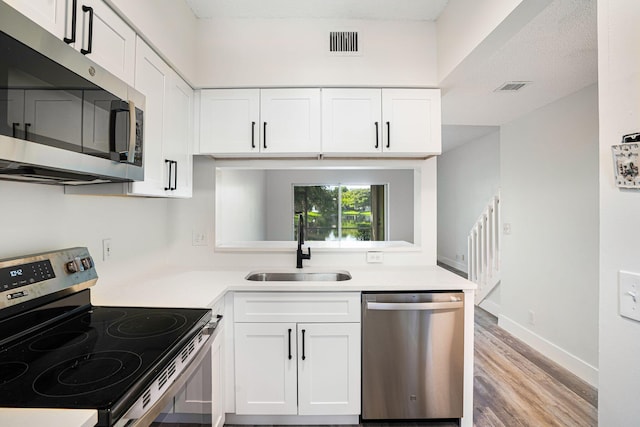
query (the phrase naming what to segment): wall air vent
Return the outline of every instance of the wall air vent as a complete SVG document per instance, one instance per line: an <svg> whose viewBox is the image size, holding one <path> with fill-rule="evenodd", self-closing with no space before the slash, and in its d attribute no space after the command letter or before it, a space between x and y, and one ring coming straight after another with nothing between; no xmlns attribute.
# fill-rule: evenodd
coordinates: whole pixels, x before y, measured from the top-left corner
<svg viewBox="0 0 640 427"><path fill-rule="evenodd" d="M354 31L332 31L329 35L329 51L332 53L338 53L349 54L358 53L358 33Z"/></svg>
<svg viewBox="0 0 640 427"><path fill-rule="evenodd" d="M494 91L497 92L513 92L521 90L524 87L530 84L532 82L526 81L510 81L512 82L507 82L503 84Z"/></svg>

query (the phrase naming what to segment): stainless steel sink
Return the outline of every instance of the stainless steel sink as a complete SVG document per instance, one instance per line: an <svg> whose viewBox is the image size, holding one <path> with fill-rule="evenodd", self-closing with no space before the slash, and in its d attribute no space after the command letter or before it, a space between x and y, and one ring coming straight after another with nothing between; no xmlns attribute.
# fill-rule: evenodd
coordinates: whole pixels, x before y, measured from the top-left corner
<svg viewBox="0 0 640 427"><path fill-rule="evenodd" d="M319 272L309 272L302 271L298 272L250 272L244 279L251 281L332 281L330 282L350 280L351 276L349 272L345 271Z"/></svg>

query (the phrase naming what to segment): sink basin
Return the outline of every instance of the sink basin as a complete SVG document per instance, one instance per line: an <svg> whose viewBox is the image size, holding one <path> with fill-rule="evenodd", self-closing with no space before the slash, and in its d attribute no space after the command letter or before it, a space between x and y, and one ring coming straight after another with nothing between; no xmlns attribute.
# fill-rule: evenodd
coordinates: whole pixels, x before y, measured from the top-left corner
<svg viewBox="0 0 640 427"><path fill-rule="evenodd" d="M352 275L346 271L322 272L307 272L302 271L298 272L250 272L244 279L251 281L332 281L330 282L350 280Z"/></svg>

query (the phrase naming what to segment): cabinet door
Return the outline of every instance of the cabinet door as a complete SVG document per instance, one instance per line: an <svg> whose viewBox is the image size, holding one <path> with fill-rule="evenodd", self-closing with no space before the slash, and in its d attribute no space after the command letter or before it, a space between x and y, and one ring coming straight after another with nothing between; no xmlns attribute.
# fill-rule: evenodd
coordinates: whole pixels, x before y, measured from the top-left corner
<svg viewBox="0 0 640 427"><path fill-rule="evenodd" d="M327 324L298 324L298 373L299 415L356 415L360 413L360 389L361 385L360 350L360 323L329 323Z"/></svg>
<svg viewBox="0 0 640 427"><path fill-rule="evenodd" d="M382 151L381 131L382 127L381 118L381 89L322 89L322 153L349 153L354 154L377 153Z"/></svg>
<svg viewBox="0 0 640 427"><path fill-rule="evenodd" d="M215 89L215 90L201 90L200 111L200 154L231 154L260 152L259 129L260 89Z"/></svg>
<svg viewBox="0 0 640 427"><path fill-rule="evenodd" d="M309 155L314 156L320 153L320 89L262 89L260 93L261 107L260 111L261 117L261 145L260 149L261 153L278 154L286 154Z"/></svg>
<svg viewBox="0 0 640 427"><path fill-rule="evenodd" d="M165 133L163 153L165 158L174 161L171 177L171 189L167 194L173 197L191 197L192 193L192 146L193 124L193 90L175 72L171 71L166 99Z"/></svg>
<svg viewBox="0 0 640 427"><path fill-rule="evenodd" d="M296 355L296 323L236 323L234 335L235 340L236 404L236 413L242 415L288 415L297 414Z"/></svg>
<svg viewBox="0 0 640 427"><path fill-rule="evenodd" d="M101 0L82 0L77 2L77 31L75 47L77 50L88 49L91 40L91 52L86 54L86 56L130 85L134 85L136 49L136 33L124 21ZM91 18L91 12L86 8L91 8L93 13L92 35L89 26Z"/></svg>
<svg viewBox="0 0 640 427"><path fill-rule="evenodd" d="M168 166L163 155L165 112L165 96L169 82L169 77L171 70L157 54L145 43L139 38L136 50L136 65L135 88L146 96L144 115L144 181L131 183L131 193L140 195L165 196L165 188L168 184L169 173Z"/></svg>
<svg viewBox="0 0 640 427"><path fill-rule="evenodd" d="M441 150L441 124L440 89L382 89L383 143L383 152L419 155L440 154Z"/></svg>
<svg viewBox="0 0 640 427"><path fill-rule="evenodd" d="M70 25L71 7L71 0L3 0L8 4L57 37L62 39L67 35L65 31L68 19Z"/></svg>

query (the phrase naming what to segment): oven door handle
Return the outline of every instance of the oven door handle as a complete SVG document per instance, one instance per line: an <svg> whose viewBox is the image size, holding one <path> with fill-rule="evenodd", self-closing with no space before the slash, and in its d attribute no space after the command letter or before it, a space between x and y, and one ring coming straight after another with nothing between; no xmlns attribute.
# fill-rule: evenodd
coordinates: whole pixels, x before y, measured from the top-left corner
<svg viewBox="0 0 640 427"><path fill-rule="evenodd" d="M168 387L160 398L150 407L146 411L143 416L135 420L131 420L127 427L147 427L161 414L163 409L172 402L175 395L184 387L188 380L196 371L208 353L214 341L219 333L220 329L216 328L211 335L209 335L199 353L194 357L189 365L181 373L172 384ZM127 418L126 415L122 418Z"/></svg>

